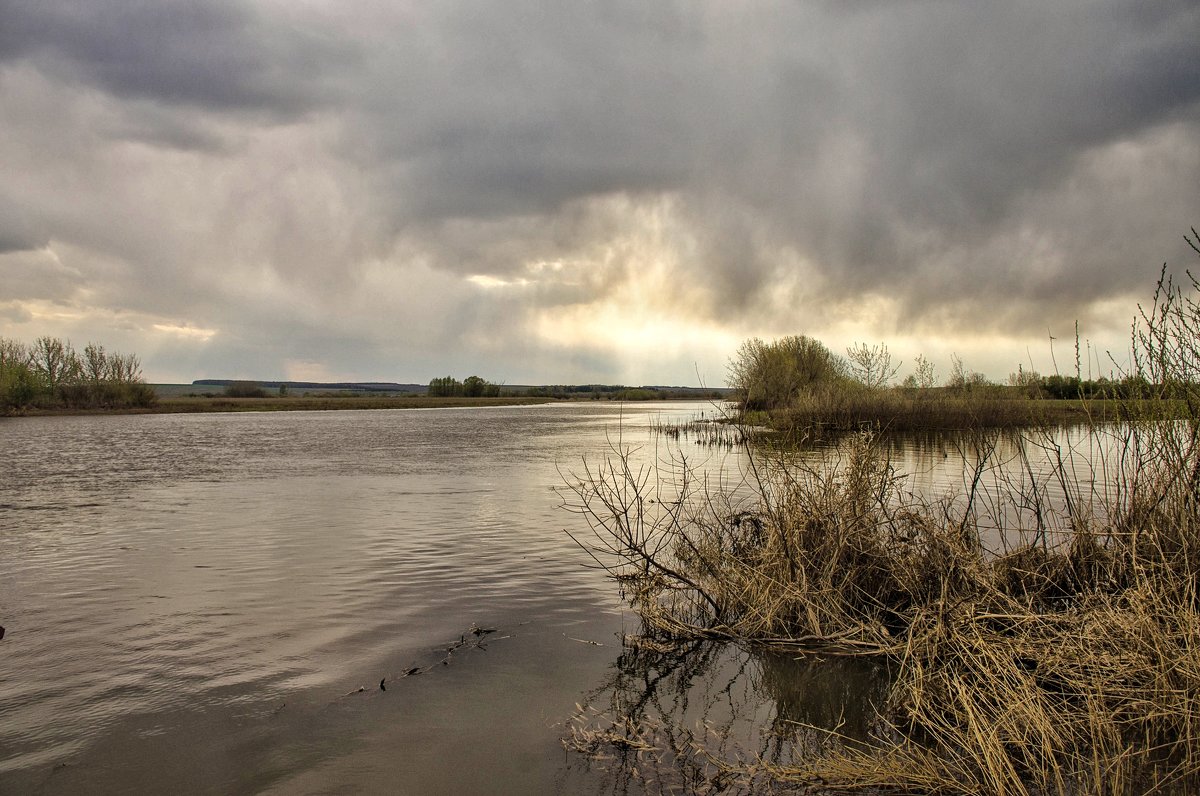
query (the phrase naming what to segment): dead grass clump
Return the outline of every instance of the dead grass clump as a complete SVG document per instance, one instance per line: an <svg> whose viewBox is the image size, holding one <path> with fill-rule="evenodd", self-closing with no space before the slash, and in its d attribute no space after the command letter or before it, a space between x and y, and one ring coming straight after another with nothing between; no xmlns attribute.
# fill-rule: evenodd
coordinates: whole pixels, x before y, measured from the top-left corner
<svg viewBox="0 0 1200 796"><path fill-rule="evenodd" d="M992 563L995 586L1001 593L1010 595L1031 605L1046 606L1078 594L1079 586L1078 580L1074 575L1072 563L1068 557L1059 553L1052 553L1043 545L1027 544L999 558Z"/></svg>
<svg viewBox="0 0 1200 796"><path fill-rule="evenodd" d="M1034 399L1012 393L1007 387L983 386L966 391L955 391L945 388L929 390L912 390L900 388L869 390L843 385L836 389L810 390L798 394L785 406L772 412L772 424L781 429L801 429L809 433L833 434L875 427L898 431L973 430L988 428L1026 428L1037 425L1078 422L1108 414L1114 417L1121 407L1117 402L1093 401L1087 406L1078 401Z"/></svg>
<svg viewBox="0 0 1200 796"><path fill-rule="evenodd" d="M949 626L917 634L889 706L894 720L916 730L892 751L919 771L928 770L927 751L938 752L945 774L975 792L1136 793L1196 782L1200 716L1195 703L1200 688L1196 617L1146 585L1118 596L1092 594L1065 612L1016 616L1000 634L984 615L962 615L951 620Z"/></svg>
<svg viewBox="0 0 1200 796"><path fill-rule="evenodd" d="M925 501L907 491L874 434L854 434L816 464L752 453L752 489L714 490L688 474L674 482L681 489L667 492L621 456L576 482L572 507L586 518L594 535L588 549L618 582L642 618L647 638L726 639L768 648L879 656L893 660L899 671L880 716L888 730L868 743L837 744L786 768L755 764L756 777L769 769L774 780L849 789L887 788L962 793L1130 793L1196 782L1200 772L1200 616L1197 599L1200 529L1190 478L1197 446L1178 448L1175 466L1125 469L1102 518L1083 514L1079 491L1052 521L1050 506L1037 506L1038 528L1016 549L993 555L981 542L981 507L972 500ZM1046 490L1021 488L1021 500ZM1142 445L1139 430L1122 441ZM971 495L995 492L972 484Z"/></svg>
<svg viewBox="0 0 1200 796"><path fill-rule="evenodd" d="M651 482L649 468L634 468L627 451L591 470L571 484L576 500L567 506L588 521L592 537L581 541L617 581L650 628L682 636L788 640L835 648L885 650L895 647L912 611L932 603L961 601L978 593L987 579L974 530L939 516L945 506L930 507L906 492L872 433L853 435L816 466L789 459L763 460L756 464L753 490L712 491L684 467L676 468L678 490Z"/></svg>
<svg viewBox="0 0 1200 796"><path fill-rule="evenodd" d="M965 494L930 500L913 495L872 433L853 434L817 462L747 447L748 481L730 488L707 484L680 461L672 463L666 485L624 451L572 481L568 507L583 516L593 536L578 541L619 584L641 616L645 635L658 639L726 639L757 648L878 656L896 672L876 729L866 742L843 737L790 761L742 760L696 752L719 770L720 784L781 784L828 791L1049 794L1193 793L1200 789L1200 345L1200 280L1174 283L1164 272L1152 303L1134 324L1134 380L1153 393L1154 405L1178 407L1177 416L1130 402L1115 424L1092 423L1082 468L1049 440L1022 442L1022 453L1040 447L1050 463L1039 474L1024 457L1017 478L990 464L997 446L981 437L964 458ZM810 391L810 405L789 407L808 427L855 428L874 406L893 429L899 394L856 407L853 395ZM957 405L909 406L908 417L944 424L957 411L974 412L961 427L997 426L1013 406ZM998 532L1012 547L988 550L983 539ZM772 351L760 345L746 355Z"/></svg>

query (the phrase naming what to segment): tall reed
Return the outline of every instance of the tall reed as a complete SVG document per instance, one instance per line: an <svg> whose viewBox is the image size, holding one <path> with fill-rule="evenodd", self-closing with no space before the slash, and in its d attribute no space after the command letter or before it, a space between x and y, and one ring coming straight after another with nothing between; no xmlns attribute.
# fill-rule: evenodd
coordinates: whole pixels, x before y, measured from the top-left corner
<svg viewBox="0 0 1200 796"><path fill-rule="evenodd" d="M854 434L813 465L780 452L751 451L752 490L715 490L684 467L664 486L623 452L575 482L573 507L589 521L593 536L585 543L639 612L647 634L659 640L709 638L807 653L874 655L892 658L900 668L882 716L887 728L868 750L850 743L772 774L780 781L816 781L847 788L877 787L956 792L1051 792L1126 793L1197 781L1200 771L1200 625L1197 596L1200 548L1193 473L1198 452L1191 426L1127 423L1093 429L1096 450L1112 452L1084 475L1073 469L1069 452L1050 450L1052 466L1042 474L993 468L986 435L964 495L931 500L913 494L873 433ZM985 529L1005 528L1011 547L985 545ZM1046 497L1056 484L1063 499L1055 506Z"/></svg>

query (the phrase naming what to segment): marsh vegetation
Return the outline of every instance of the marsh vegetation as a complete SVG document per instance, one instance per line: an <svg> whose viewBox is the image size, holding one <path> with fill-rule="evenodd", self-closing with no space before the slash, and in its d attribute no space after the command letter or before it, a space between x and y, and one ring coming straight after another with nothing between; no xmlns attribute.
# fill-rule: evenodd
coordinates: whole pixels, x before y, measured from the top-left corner
<svg viewBox="0 0 1200 796"><path fill-rule="evenodd" d="M745 345L730 370L745 418L758 413L792 433L745 443L748 476L742 484L713 483L676 456L659 469L636 465L625 448L569 477L566 507L580 516L585 530L573 535L615 583L643 625L629 649L670 656L692 644L719 642L759 655L784 655L804 661L853 659L875 662L890 673L863 732L793 722L787 755L731 748L708 728L671 727L634 698L579 715L566 744L591 756L636 753L645 785L666 762L677 785L746 792L773 789L907 793L1107 793L1192 792L1200 785L1200 352L1200 283L1163 276L1151 304L1135 320L1133 367L1104 413L1081 403L1082 430L1068 449L1032 414L1025 416L1015 461L997 462L1000 408L963 418L963 492L936 496L917 491L889 459L884 423L853 407L856 396L877 407L929 400L988 409L974 400L991 389L960 367L946 397L933 397L921 383L887 395L876 378L894 371L879 348L860 351L871 363L871 380L808 337ZM853 427L819 458L797 456L795 440Z"/></svg>
<svg viewBox="0 0 1200 796"><path fill-rule="evenodd" d="M802 439L872 428L899 431L970 430L986 428L1011 428L1112 420L1130 415L1178 416L1184 395L1170 380L1161 379L1143 363L1134 362L1125 372L1084 379L1077 329L1075 375L1043 375L1019 366L1003 385L989 381L984 374L969 369L961 358L953 355L949 375L940 383L933 362L917 354L911 372L898 383L894 381L904 363L894 360L885 344L855 343L841 357L819 341L801 334L767 342L756 338L744 342L729 364L729 382L738 411L734 421L754 425L767 425Z"/></svg>

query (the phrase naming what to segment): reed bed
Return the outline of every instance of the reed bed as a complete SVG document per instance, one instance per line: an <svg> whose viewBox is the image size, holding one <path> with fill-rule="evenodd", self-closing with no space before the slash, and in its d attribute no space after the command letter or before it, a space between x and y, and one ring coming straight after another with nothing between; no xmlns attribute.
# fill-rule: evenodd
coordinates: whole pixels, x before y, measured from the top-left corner
<svg viewBox="0 0 1200 796"><path fill-rule="evenodd" d="M877 434L852 434L814 465L777 451L750 450L750 482L737 488L707 483L680 463L664 483L623 451L574 480L568 507L584 517L592 535L576 538L611 575L642 619L644 636L669 644L684 639L716 639L801 654L872 655L892 660L898 671L870 742L847 739L786 765L711 757L704 764L751 791L776 786L832 791L963 793L1141 793L1200 786L1200 464L1197 423L1128 422L1092 428L1106 457L1082 475L1060 454L1042 474L989 471L985 436L965 494L934 499L916 496L893 468ZM984 543L984 529L1004 528L1012 544L995 549ZM1054 481L1064 497L1056 504L1046 498Z"/></svg>
<svg viewBox="0 0 1200 796"><path fill-rule="evenodd" d="M1081 401L1033 398L1013 388L984 385L965 390L905 388L871 390L842 385L823 389L809 390L795 396L787 406L772 413L772 425L783 430L800 430L807 435L818 433L841 433L869 428L885 428L892 431L976 430L991 428L1022 428L1119 419L1129 402L1106 400Z"/></svg>

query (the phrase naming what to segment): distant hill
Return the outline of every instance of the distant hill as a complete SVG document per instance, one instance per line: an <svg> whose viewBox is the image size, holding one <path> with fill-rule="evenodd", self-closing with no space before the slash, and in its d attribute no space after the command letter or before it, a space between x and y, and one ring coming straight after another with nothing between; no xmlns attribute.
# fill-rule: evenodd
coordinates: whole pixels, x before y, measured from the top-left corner
<svg viewBox="0 0 1200 796"><path fill-rule="evenodd" d="M574 385L527 385L501 384L502 395L551 396L565 398L593 398L639 400L670 398L681 399L703 399L726 398L733 392L728 388L646 385L638 386L594 384ZM381 382L316 382L268 380L253 382L267 390L277 390L285 384L289 391L302 392L344 392L425 395L428 391L428 384ZM223 389L233 384L248 380L216 379L200 379L192 382L192 388Z"/></svg>
<svg viewBox="0 0 1200 796"><path fill-rule="evenodd" d="M264 389L277 389L285 384L289 390L306 390L405 393L423 394L427 392L428 384L406 384L386 382L338 382L332 383L297 381L265 381L253 380ZM225 388L235 383L243 382L247 380L211 379L199 379L192 382L192 386Z"/></svg>
<svg viewBox="0 0 1200 796"><path fill-rule="evenodd" d="M724 387L703 387L652 385L590 384L571 385L551 384L536 385L502 384L503 389L519 392L530 391L546 391L572 393L615 393L632 390L642 390L686 395L707 396L714 393L727 394L732 393L732 389Z"/></svg>

